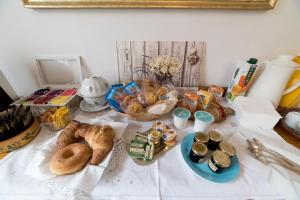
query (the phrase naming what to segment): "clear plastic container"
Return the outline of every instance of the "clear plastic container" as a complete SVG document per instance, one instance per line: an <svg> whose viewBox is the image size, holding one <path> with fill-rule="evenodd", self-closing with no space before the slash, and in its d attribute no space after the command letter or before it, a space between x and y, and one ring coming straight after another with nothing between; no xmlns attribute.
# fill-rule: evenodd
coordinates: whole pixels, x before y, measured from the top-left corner
<svg viewBox="0 0 300 200"><path fill-rule="evenodd" d="M41 120L42 124L46 127L51 131L57 131L61 130L67 126L70 122L72 120L70 112L68 108L66 107L59 107L61 108L54 109L50 109L45 112L41 115Z"/></svg>

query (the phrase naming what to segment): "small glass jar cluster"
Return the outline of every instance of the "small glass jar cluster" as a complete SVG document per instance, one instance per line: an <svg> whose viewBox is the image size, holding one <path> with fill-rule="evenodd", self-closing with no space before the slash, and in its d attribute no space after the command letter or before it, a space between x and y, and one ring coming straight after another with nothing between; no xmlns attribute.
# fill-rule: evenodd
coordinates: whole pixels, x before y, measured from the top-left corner
<svg viewBox="0 0 300 200"><path fill-rule="evenodd" d="M227 142L222 141L223 139L220 133L219 133L215 131L209 131L209 133L207 134L200 132L196 132L195 134L193 143L189 156L192 162L197 163L201 163L208 154L208 150L214 151L208 161L208 165L211 170L216 173L220 173L225 169L229 167L230 167L231 163L232 157L236 155L236 151L234 146Z"/></svg>

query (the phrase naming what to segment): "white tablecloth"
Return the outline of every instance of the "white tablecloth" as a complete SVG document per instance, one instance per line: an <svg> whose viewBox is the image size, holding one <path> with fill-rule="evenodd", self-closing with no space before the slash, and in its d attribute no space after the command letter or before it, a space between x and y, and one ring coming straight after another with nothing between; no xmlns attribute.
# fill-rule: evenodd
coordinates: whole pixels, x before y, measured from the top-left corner
<svg viewBox="0 0 300 200"><path fill-rule="evenodd" d="M270 141L289 151L296 159L300 159L299 151L287 143L274 132L270 131L266 133L239 127L229 120L222 123L213 125L210 129L215 129L221 132L225 139L234 144L237 150L237 154L241 165L241 172L236 180L226 183L214 183L200 177L191 170L184 161L180 152L180 143L184 136L193 130L191 121L186 129L178 131L178 138L179 142L174 148L167 152L158 160L148 166L142 166L136 165L126 153L125 149L119 149L119 153L117 157L110 168L106 170L98 184L91 194L82 196L74 196L66 194L62 196L59 191L55 191L46 184L24 174L28 162L28 158L24 157L27 151L34 146L43 143L52 135L43 129L35 140L25 147L11 153L0 162L0 200L13 199L20 199L24 200L43 199L117 199L162 199L173 200L182 199L186 200L211 199L228 199L232 200L237 199L292 199L298 196L289 196L281 195L286 191L295 192L296 189L289 185L282 185L283 192L270 183L270 175L272 168L264 165L252 157L247 150L246 137L271 138ZM151 122L139 123L131 121L120 116L112 111L104 114L102 113L88 114L81 111L76 118L80 119L85 118L85 119L98 117L106 120L121 121L129 123L128 127L124 134L133 134L139 129L145 129L151 126ZM161 120L172 127L172 120L170 116L166 116Z"/></svg>

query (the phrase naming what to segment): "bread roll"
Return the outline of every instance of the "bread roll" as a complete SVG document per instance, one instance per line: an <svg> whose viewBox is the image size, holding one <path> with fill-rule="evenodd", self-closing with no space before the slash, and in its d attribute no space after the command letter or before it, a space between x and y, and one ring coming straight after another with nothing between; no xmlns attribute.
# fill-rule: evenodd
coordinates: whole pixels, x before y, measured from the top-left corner
<svg viewBox="0 0 300 200"><path fill-rule="evenodd" d="M86 144L79 143L75 143L67 146L58 150L54 155L51 160L50 165L50 169L53 174L58 175L72 174L82 169L86 164L90 158L92 154L92 151L90 147Z"/></svg>

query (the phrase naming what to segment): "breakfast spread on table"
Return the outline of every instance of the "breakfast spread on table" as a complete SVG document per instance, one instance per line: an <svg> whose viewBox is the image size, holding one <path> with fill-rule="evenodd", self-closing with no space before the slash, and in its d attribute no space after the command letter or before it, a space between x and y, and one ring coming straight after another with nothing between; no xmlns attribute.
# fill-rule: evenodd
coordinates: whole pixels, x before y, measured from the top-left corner
<svg viewBox="0 0 300 200"><path fill-rule="evenodd" d="M112 159L110 155L114 156L116 133L113 127L109 125L83 123L75 120L73 115L79 106L79 99L83 97L79 107L84 111L93 112L97 117L97 112L105 112L106 108L135 124L146 126L146 131L137 131L126 141L126 152L136 165L149 165L164 157L172 151L178 151L174 147L179 143L181 154L186 166L201 177L214 182L227 182L236 179L241 172L240 163L237 152L236 144L230 142L221 134L223 130L216 129L218 123L224 122L229 116L235 115L241 123L243 118L249 123L249 116L257 116L255 120L260 120L260 125L268 123L273 120L275 125L279 119L271 115L271 109L263 112L254 113L255 108L264 105L262 100L250 99L245 96L253 81L257 66L257 60L252 58L247 61L239 61L232 79L227 90L217 85L211 85L206 88L190 88L181 89L182 94L179 98L178 90L171 81L160 81L149 77L117 84L111 85L101 77L93 76L89 78L85 78L80 88L74 87L66 89L47 87L37 90L27 97L21 98L11 107L0 113L0 153L6 153L14 150L30 142L39 132L39 122L57 137L56 145L46 167L56 176L72 175L76 177L77 173L88 166L99 166L106 159ZM248 140L249 148L252 155L265 164L270 164L269 158L276 159L280 165L300 175L300 165L286 158L282 155L266 148L255 140ZM281 120L281 124L292 127L295 132L300 131L300 118L299 112L285 112L285 118ZM171 119L173 124L166 123L164 119ZM26 135L21 138L16 138L21 132ZM264 155L263 151L269 152L271 156ZM224 100L234 104L228 105ZM270 103L272 110L276 112Z"/></svg>

